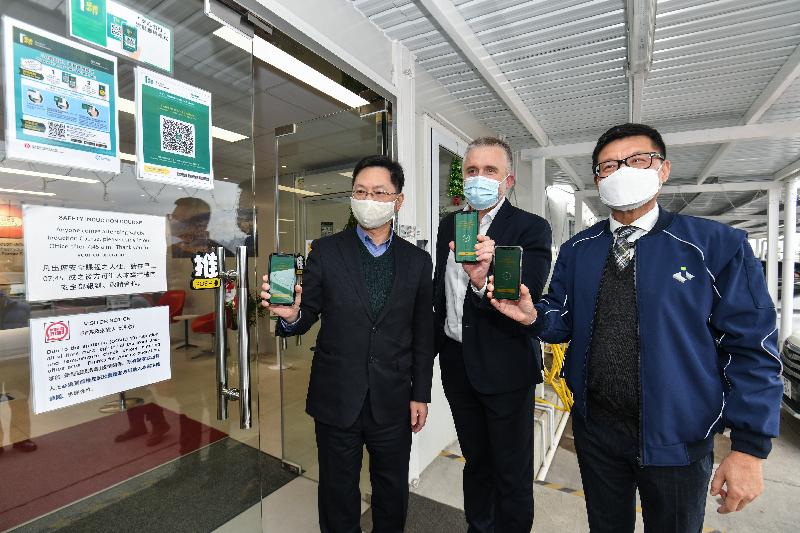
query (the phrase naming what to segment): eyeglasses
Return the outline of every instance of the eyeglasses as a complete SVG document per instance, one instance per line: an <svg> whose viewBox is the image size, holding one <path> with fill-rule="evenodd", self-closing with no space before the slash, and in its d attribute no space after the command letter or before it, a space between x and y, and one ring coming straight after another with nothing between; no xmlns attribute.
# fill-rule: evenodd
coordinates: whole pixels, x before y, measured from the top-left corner
<svg viewBox="0 0 800 533"><path fill-rule="evenodd" d="M610 160L601 162L594 166L593 170L595 175L599 177L606 177L620 168L623 164L630 167L640 169L647 169L651 167L654 159L656 158L663 161L666 157L656 152L643 153L635 154L621 160Z"/></svg>
<svg viewBox="0 0 800 533"><path fill-rule="evenodd" d="M393 200L400 193L396 193L384 191L381 190L369 192L363 189L359 189L352 191L352 198L359 200L364 200L368 198L368 197L373 198L377 201L382 202L388 202Z"/></svg>

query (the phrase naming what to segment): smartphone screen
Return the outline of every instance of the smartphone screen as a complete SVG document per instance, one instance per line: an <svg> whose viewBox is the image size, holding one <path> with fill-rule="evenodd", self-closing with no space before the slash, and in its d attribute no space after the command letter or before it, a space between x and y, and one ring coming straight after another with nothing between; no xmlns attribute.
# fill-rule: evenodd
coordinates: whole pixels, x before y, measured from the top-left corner
<svg viewBox="0 0 800 533"><path fill-rule="evenodd" d="M494 290L493 295L495 299L519 300L520 294L521 273L522 259L522 248L518 246L495 246L494 271Z"/></svg>
<svg viewBox="0 0 800 533"><path fill-rule="evenodd" d="M295 298L296 271L295 273L296 259L294 255L286 254L271 254L269 260L270 305L293 305Z"/></svg>
<svg viewBox="0 0 800 533"><path fill-rule="evenodd" d="M459 263L468 262L477 262L475 247L477 240L479 226L477 211L460 211L455 214L454 255L455 261Z"/></svg>

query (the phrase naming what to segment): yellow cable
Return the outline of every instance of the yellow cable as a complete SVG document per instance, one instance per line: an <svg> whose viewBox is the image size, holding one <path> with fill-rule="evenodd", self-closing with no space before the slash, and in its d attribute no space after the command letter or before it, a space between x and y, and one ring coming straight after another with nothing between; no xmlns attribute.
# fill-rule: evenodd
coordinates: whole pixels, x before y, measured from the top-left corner
<svg viewBox="0 0 800 533"><path fill-rule="evenodd" d="M566 344L557 344L553 345L548 345L552 354L552 363L550 369L544 368L543 377L545 383L551 386L556 393L563 407L558 406L541 398L537 398L537 401L550 405L562 411L570 411L574 403L573 396L564 379L560 375L565 360L566 348Z"/></svg>

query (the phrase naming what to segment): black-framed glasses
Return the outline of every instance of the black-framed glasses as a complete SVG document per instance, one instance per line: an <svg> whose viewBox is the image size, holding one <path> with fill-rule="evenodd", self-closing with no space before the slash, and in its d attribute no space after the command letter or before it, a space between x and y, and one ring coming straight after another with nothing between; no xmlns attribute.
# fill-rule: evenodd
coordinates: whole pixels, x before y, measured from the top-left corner
<svg viewBox="0 0 800 533"><path fill-rule="evenodd" d="M594 166L593 170L595 175L599 177L606 177L620 168L623 164L632 168L643 169L651 168L654 159L665 160L664 156L657 152L647 152L643 153L634 154L622 160L609 160L601 162Z"/></svg>
<svg viewBox="0 0 800 533"><path fill-rule="evenodd" d="M358 189L353 191L352 192L352 198L359 200L364 200L369 197L373 198L377 201L381 202L385 202L392 201L395 197L399 195L400 193L389 192L385 191L375 191L369 192L363 189Z"/></svg>

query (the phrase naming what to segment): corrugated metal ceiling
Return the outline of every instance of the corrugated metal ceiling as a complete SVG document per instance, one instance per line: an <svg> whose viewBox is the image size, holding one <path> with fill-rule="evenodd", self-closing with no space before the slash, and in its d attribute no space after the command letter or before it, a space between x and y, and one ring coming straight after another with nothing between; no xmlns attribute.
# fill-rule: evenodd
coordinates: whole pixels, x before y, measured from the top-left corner
<svg viewBox="0 0 800 533"><path fill-rule="evenodd" d="M594 141L609 126L627 121L629 100L625 1L621 0L450 0L554 144ZM642 120L665 133L743 124L744 116L800 44L800 1L790 0L658 0L653 60L643 91ZM499 134L506 135L517 149L537 146L524 126L467 62L419 4L410 0L353 0L356 7L389 35L414 51L420 64L475 116ZM776 171L800 158L800 138L736 143L713 169L707 182L769 180ZM673 184L692 184L721 145L704 145L670 150ZM715 214L733 210L737 203L717 195L702 194L663 199L686 213ZM760 119L764 122L800 119L800 80L794 82ZM590 158L570 158L571 163L585 183L591 183ZM555 162L548 160L547 173L550 181L568 183L572 181ZM763 202L754 202L747 209L764 209ZM599 204L592 206L598 214L606 211Z"/></svg>

